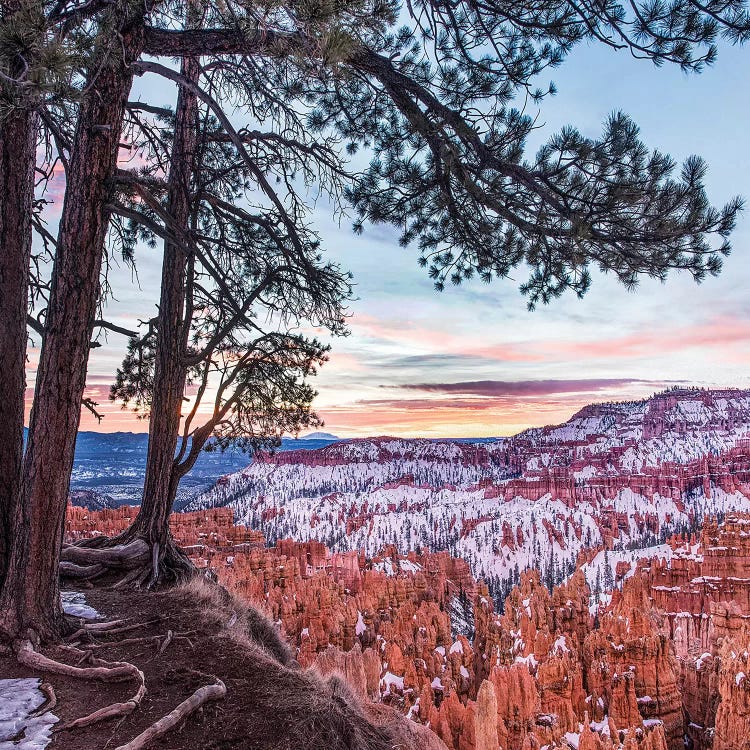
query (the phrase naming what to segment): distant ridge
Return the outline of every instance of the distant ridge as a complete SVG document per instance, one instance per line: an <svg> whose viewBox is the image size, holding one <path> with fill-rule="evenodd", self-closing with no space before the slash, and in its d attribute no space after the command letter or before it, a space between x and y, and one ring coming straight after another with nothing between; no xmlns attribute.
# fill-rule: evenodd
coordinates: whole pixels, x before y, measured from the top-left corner
<svg viewBox="0 0 750 750"><path fill-rule="evenodd" d="M621 552L658 545L674 533L695 532L704 517L733 511L750 512L750 389L680 389L661 392L643 400L590 404L562 424L529 429L509 438L484 442L390 437L362 438L322 444L317 450L295 449L264 456L238 472L223 476L212 489L191 499L188 511L230 506L236 522L261 531L272 545L277 539L317 540L336 551L362 550L371 557L390 544L403 555L420 546L432 551L446 550L469 561L474 577L484 579L500 601L505 598L520 571L532 565L541 571L550 586L574 571L580 551L600 545Z"/></svg>
<svg viewBox="0 0 750 750"><path fill-rule="evenodd" d="M337 436L330 433L324 432L314 432L306 435L301 436L296 439L303 440L324 440L337 441L341 439L341 438Z"/></svg>

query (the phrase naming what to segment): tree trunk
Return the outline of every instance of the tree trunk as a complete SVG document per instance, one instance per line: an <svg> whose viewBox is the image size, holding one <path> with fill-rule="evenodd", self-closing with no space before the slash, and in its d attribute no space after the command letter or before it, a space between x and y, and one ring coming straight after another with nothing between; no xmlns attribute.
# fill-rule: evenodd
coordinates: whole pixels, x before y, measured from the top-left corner
<svg viewBox="0 0 750 750"><path fill-rule="evenodd" d="M192 177L198 140L198 101L195 94L182 87L179 91L176 110L174 140L168 186L168 211L172 225L172 238L165 240L158 321L146 472L142 504L129 532L130 536L141 535L152 545L158 545L159 558L163 559L168 546L169 529L168 520L176 495L180 476L175 463L175 452L179 433L187 370L185 362L190 322L185 310L187 273L190 250L186 239L190 228L192 208ZM199 78L199 63L197 58L185 58L182 63L182 75L196 83Z"/></svg>
<svg viewBox="0 0 750 750"><path fill-rule="evenodd" d="M0 123L0 361L3 367L3 376L0 380L0 591L2 591L9 566L11 550L17 538L28 532L29 519L21 495L25 393L26 381L25 377L30 258L32 242L32 224L37 137L39 121L32 101L19 101L18 108L10 112ZM23 1L6 0L2 5L4 20L25 9ZM19 59L11 69L11 75L21 75L26 64ZM0 633L5 631L5 618L0 610Z"/></svg>
<svg viewBox="0 0 750 750"><path fill-rule="evenodd" d="M4 579L14 526L24 523L18 515L21 509L20 490L23 442L25 388L25 370L30 257L32 238L32 218L38 117L35 111L19 109L9 114L0 124L0 261L0 361L3 365L3 374L0 380L0 588Z"/></svg>
<svg viewBox="0 0 750 750"><path fill-rule="evenodd" d="M9 568L0 598L0 619L5 616L7 629L17 634L31 629L44 639L57 636L63 623L59 594L58 563L88 359L90 337L100 291L100 274L109 217L108 202L116 165L124 108L133 81L129 64L140 56L143 42L143 7L127 15L129 7L140 6L126 3L117 4L103 23L107 31L100 34L87 84L91 86L80 105L67 178L43 342L23 468L25 512L31 514L27 539L15 538Z"/></svg>

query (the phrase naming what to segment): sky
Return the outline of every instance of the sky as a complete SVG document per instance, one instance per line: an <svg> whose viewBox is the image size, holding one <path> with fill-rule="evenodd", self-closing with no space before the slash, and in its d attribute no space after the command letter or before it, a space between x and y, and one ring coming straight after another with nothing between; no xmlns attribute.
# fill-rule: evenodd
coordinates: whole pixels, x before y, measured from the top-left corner
<svg viewBox="0 0 750 750"><path fill-rule="evenodd" d="M688 275L672 275L666 283L643 280L636 292L628 292L613 279L595 272L591 289L582 300L568 294L530 313L517 287L526 279L522 269L512 278L486 285L476 281L438 293L416 261L417 249L399 247L397 231L387 226L368 226L361 237L351 232L351 217L335 217L320 203L313 216L329 256L353 272L356 298L349 308L350 336L334 340L330 360L315 378L316 406L327 431L342 437L385 435L437 437L477 437L511 435L527 427L563 422L586 403L641 398L671 385L750 388L750 208L741 216L721 275L696 286ZM715 206L738 194L750 197L750 150L746 146L750 101L745 93L750 71L750 49L723 47L716 64L698 76L591 45L578 48L552 76L560 93L540 104L539 128L528 145L531 151L566 123L574 124L586 135L597 136L606 117L615 110L626 111L640 126L644 142L681 160L696 153L708 161L707 190ZM115 264L109 277L115 294L107 307L107 318L130 327L153 314L158 296L160 261L158 250L138 250L138 278L127 268ZM105 416L100 424L84 411L80 429L108 431L147 431L148 423L108 401L107 394L127 342L112 334L91 354L87 390ZM31 348L28 377L32 387L38 350ZM163 103L173 96L165 82Z"/></svg>

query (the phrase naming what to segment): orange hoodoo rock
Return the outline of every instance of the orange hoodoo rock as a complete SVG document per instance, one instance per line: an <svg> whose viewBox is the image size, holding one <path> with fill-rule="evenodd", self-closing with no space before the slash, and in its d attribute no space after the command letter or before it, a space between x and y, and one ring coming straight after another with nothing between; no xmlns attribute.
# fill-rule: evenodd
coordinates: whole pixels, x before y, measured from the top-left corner
<svg viewBox="0 0 750 750"><path fill-rule="evenodd" d="M718 674L718 690L720 702L716 714L713 750L750 750L750 676L750 658L748 650L750 643L745 639L745 648L739 653L736 649L736 641L725 642L720 650L721 665Z"/></svg>
<svg viewBox="0 0 750 750"><path fill-rule="evenodd" d="M420 734L422 746L435 736L450 750L532 750L576 747L580 750L678 750L686 733L696 750L706 750L713 735L713 750L750 749L750 697L748 653L750 646L750 517L733 515L722 524L706 523L700 542L672 540L672 558L619 566L616 572L622 588L596 619L589 612L590 592L581 569L550 594L535 571L525 572L498 614L485 585L472 579L467 563L444 552L402 555L390 547L372 560L357 552L335 553L320 543L282 540L266 549L258 532L233 525L231 510L218 509L172 516L172 531L199 567L211 567L223 584L267 611L282 627L303 666L341 673L357 694L379 703L372 711L399 711L435 733ZM94 512L70 507L67 518L67 539L72 540L100 533L117 534L127 526L135 512L129 508ZM459 600L470 603L474 634L456 634L449 613Z"/></svg>
<svg viewBox="0 0 750 750"><path fill-rule="evenodd" d="M750 643L750 516L732 513L721 523L709 520L704 524L699 543L678 538L671 540L672 552L671 560L654 560L641 564L638 572L645 580L651 603L660 613L662 630L673 647L679 663L678 680L684 717L684 732L694 750L734 747L741 735L734 727L742 725L744 712L744 693L742 689L732 689L732 681L742 670L726 664L727 659L735 660L732 654L744 654Z"/></svg>
<svg viewBox="0 0 750 750"><path fill-rule="evenodd" d="M609 716L619 728L641 727L641 719L662 721L670 750L677 750L683 748L683 723L681 699L678 686L679 666L668 637L660 631L658 618L652 611L646 586L642 578L634 576L625 581L621 596L615 606L600 618L600 627L587 635L584 650L588 687L609 705Z"/></svg>

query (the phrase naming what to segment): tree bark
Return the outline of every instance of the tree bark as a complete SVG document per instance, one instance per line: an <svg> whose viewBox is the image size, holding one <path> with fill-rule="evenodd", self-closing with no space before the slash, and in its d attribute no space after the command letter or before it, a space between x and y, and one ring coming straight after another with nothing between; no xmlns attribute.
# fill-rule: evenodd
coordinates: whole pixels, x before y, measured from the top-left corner
<svg viewBox="0 0 750 750"><path fill-rule="evenodd" d="M198 99L194 93L181 86L176 107L174 142L168 181L168 211L172 225L172 238L165 240L155 356L156 360L153 385L146 472L142 504L129 532L130 536L143 536L152 546L158 545L160 561L168 548L169 527L168 522L180 478L175 459L187 373L186 358L190 321L186 311L186 288L190 249L186 241L190 228L193 203L192 194L192 177L198 140ZM186 57L182 63L182 76L197 83L200 70L198 57Z"/></svg>
<svg viewBox="0 0 750 750"><path fill-rule="evenodd" d="M24 522L19 516L25 397L26 323L28 309L29 269L32 238L32 220L34 188L34 172L38 117L35 111L20 109L12 112L0 124L0 251L0 359L4 372L0 380L0 587L4 579L15 525Z"/></svg>
<svg viewBox="0 0 750 750"><path fill-rule="evenodd" d="M39 120L32 101L23 101L0 122L0 361L3 367L3 375L0 379L0 592L3 587L10 561L11 550L17 536L28 530L28 519L21 496L25 394L26 381L25 377L30 258L32 242L32 225L36 148ZM4 20L25 9L24 0L4 0L1 11ZM10 71L11 75L22 75L25 65L20 58ZM3 629L3 619L0 613L0 633Z"/></svg>
<svg viewBox="0 0 750 750"><path fill-rule="evenodd" d="M7 576L0 597L0 621L12 636L31 630L44 639L58 636L63 623L59 593L58 566L82 398L84 390L91 331L100 291L100 273L109 218L107 205L115 171L124 109L133 79L129 65L140 56L143 43L143 6L125 2L117 3L103 23L87 82L87 93L81 101L71 153L43 341L23 469L23 504L29 520L28 533L14 539Z"/></svg>

